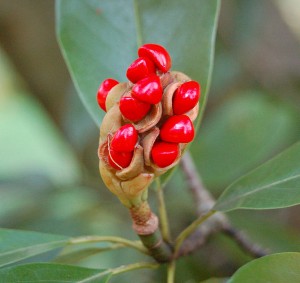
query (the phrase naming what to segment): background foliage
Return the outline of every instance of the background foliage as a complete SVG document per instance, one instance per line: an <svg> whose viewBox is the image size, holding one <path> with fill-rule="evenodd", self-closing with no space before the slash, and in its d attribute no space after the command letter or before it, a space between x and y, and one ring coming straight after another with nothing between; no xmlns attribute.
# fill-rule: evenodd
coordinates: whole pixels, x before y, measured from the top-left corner
<svg viewBox="0 0 300 283"><path fill-rule="evenodd" d="M23 0L21 6L18 1L2 0L0 14L0 157L0 227L31 230L75 236L89 234L125 236L136 239L131 229L129 217L113 196L105 188L98 174L98 161L96 153L98 141L98 129L76 95L56 42L54 30L54 7L52 1ZM259 165L298 140L300 136L300 114L299 79L300 75L299 46L299 17L294 17L289 4L294 1L222 1L217 38L214 70L211 89L203 124L198 133L197 142L193 143L191 150L206 186L217 196L234 180ZM272 252L299 251L299 207L279 211L259 212L236 211L228 214L238 228L246 230L254 240L269 248ZM241 265L250 260L226 236L218 235L211 239L207 246L192 256L178 261L178 282L185 282L192 277L198 282L212 276L228 277ZM191 197L185 189L183 175L178 171L165 189L168 209L172 220L172 231L177 232L195 217ZM127 250L122 250L90 257L79 261L80 265L93 268L107 268L140 260L139 256ZM145 270L125 275L123 281L128 283L133 275L137 282L162 282L164 274ZM55 255L55 251L26 261L47 260ZM116 69L123 72L131 59L127 62L119 61ZM188 45L194 31L191 27L184 39ZM136 40L123 35L119 40L129 40L136 47ZM107 52L107 47L99 43L99 50ZM99 74L99 81L109 74ZM181 58L172 58L177 62Z"/></svg>

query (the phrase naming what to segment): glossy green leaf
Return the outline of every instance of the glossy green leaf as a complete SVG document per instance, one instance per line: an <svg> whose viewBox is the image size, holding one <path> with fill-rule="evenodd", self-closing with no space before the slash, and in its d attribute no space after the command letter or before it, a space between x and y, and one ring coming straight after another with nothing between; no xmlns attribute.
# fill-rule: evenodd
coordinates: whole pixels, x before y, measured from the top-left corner
<svg viewBox="0 0 300 283"><path fill-rule="evenodd" d="M204 0L178 1L156 0L136 1L123 0L105 1L57 0L56 5L57 24L56 29L62 51L80 96L84 103L98 125L101 123L104 113L98 106L95 98L98 86L103 79L110 77L120 80L124 80L127 67L137 56L137 47L143 43L154 42L163 45L168 49L173 60L173 69L182 71L201 83L202 89L202 105L205 101L211 74L214 49L214 44L219 6L219 0L208 1Z"/></svg>
<svg viewBox="0 0 300 283"><path fill-rule="evenodd" d="M69 283L104 283L108 281L112 273L106 270L92 269L75 266L67 265L56 264L42 263L36 263L10 267L0 269L0 283L16 282L21 283L29 283L39 282L56 283L60 282Z"/></svg>
<svg viewBox="0 0 300 283"><path fill-rule="evenodd" d="M242 176L272 157L277 152L279 152L296 141L296 134L299 128L299 116L286 104L279 100L271 99L263 91L257 91L249 90L247 91L239 91L229 98L223 103L209 112L202 124L198 142L192 144L190 149L205 185L212 191L220 193L229 185L238 178Z"/></svg>
<svg viewBox="0 0 300 283"><path fill-rule="evenodd" d="M264 283L268 282L273 283L295 283L300 282L300 253L295 253L292 252L288 253L283 253L275 254L267 256L254 260L240 268L233 276L227 283Z"/></svg>
<svg viewBox="0 0 300 283"><path fill-rule="evenodd" d="M244 208L245 209L269 209L287 207L295 205L300 203L300 141L277 156L246 175L239 179L227 188L217 201L215 206L213 209L221 211L227 211Z"/></svg>
<svg viewBox="0 0 300 283"><path fill-rule="evenodd" d="M7 229L0 229L0 266L2 266L22 260L60 247L67 245L69 238L64 236L54 235L34 232L13 230Z"/></svg>

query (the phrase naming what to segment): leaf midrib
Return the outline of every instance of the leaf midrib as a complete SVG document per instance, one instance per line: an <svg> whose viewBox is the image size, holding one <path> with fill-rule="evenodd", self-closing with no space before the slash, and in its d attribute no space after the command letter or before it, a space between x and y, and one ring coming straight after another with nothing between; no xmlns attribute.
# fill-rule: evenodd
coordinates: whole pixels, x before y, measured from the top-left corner
<svg viewBox="0 0 300 283"><path fill-rule="evenodd" d="M0 253L0 267L8 264L8 262L2 263L1 264L1 259L2 259L8 256L12 256L17 253L21 253L26 252L26 250L34 249L38 249L40 248L49 246L50 250L53 246L53 245L55 246L59 244L67 244L69 240L61 240L52 242L44 243L28 246L21 248L12 250L2 253ZM47 252L44 250L41 253ZM59 247L58 245L57 247ZM30 257L29 255L28 257ZM23 256L22 258L24 258Z"/></svg>
<svg viewBox="0 0 300 283"><path fill-rule="evenodd" d="M138 5L138 0L133 0L134 12L135 18L134 16L135 21L137 42L137 48L139 48L143 43L143 36L141 22L141 18Z"/></svg>
<svg viewBox="0 0 300 283"><path fill-rule="evenodd" d="M259 191L262 191L276 185L284 183L291 180L296 179L300 177L300 174L296 174L298 175L293 176L274 182L271 183L261 187L259 187L251 191L241 195L235 197L224 202L223 205L219 205L225 207L226 207L226 204L232 203L242 198L250 195L255 193Z"/></svg>

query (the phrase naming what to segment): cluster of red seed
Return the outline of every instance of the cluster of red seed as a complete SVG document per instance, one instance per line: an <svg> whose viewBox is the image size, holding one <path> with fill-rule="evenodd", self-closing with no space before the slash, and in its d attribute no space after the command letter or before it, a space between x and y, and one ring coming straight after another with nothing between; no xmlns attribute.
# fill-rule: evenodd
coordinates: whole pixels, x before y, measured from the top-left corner
<svg viewBox="0 0 300 283"><path fill-rule="evenodd" d="M168 73L171 67L171 57L165 48L156 44L145 44L138 49L138 58L128 67L126 75L129 81L133 84L130 92L123 95L119 101L119 109L123 117L127 120L131 121L133 124L125 124L116 131L113 136L108 136L108 159L109 163L114 169L119 170L126 168L131 162L134 150L139 138L138 133L134 125L147 116L153 106L161 102L164 91L161 80L162 75ZM179 143L190 143L194 137L194 128L191 119L185 114L197 105L200 95L200 85L195 81L186 81L179 85L175 90L172 101L173 115L166 117L159 122L160 132L159 136L153 145L151 152L152 161L160 168L165 168L174 162L178 157L180 150ZM106 98L108 94L119 82L110 78L103 81L100 86L97 95L98 104L106 112Z"/></svg>

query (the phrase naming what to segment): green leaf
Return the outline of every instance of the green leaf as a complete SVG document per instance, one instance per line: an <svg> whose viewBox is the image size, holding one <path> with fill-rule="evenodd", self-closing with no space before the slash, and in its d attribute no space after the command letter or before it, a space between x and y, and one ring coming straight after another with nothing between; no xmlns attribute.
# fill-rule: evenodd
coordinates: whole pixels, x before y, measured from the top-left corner
<svg viewBox="0 0 300 283"><path fill-rule="evenodd" d="M210 278L204 281L199 282L201 283L226 283L228 280L228 278L217 278L213 277L215 278Z"/></svg>
<svg viewBox="0 0 300 283"><path fill-rule="evenodd" d="M73 264L78 262L85 258L105 251L109 251L110 249L109 247L103 248L90 248L82 249L74 251L68 253L64 253L58 256L55 260L55 262L60 263L64 263Z"/></svg>
<svg viewBox="0 0 300 283"><path fill-rule="evenodd" d="M198 142L192 144L190 149L193 156L198 157L194 159L205 185L212 191L220 193L229 185L238 178L252 170L285 148L296 142L295 135L299 128L299 115L286 104L281 101L275 99L271 99L262 91L247 90L249 91L237 92L214 110L209 112L202 124Z"/></svg>
<svg viewBox="0 0 300 283"><path fill-rule="evenodd" d="M192 0L187 2L178 0L170 1L166 0L162 1L156 0L136 1L122 0L106 1L56 0L56 7L57 22L56 29L62 51L80 96L87 108L98 125L100 125L104 112L99 109L95 98L98 86L103 79L110 77L120 80L124 80L127 67L137 56L137 47L143 43L154 42L163 45L168 49L173 60L173 69L182 71L201 83L202 89L202 104L205 104L212 68L217 17L219 9L219 0Z"/></svg>
<svg viewBox="0 0 300 283"><path fill-rule="evenodd" d="M80 165L72 149L64 139L42 106L26 90L22 88L23 84L18 80L15 72L11 65L6 59L0 49L0 131L1 135L0 142L0 154L1 158L0 167L0 180L15 180L39 176L49 180L58 186L65 186L79 182L81 178L81 172ZM2 195L0 199L3 200Z"/></svg>
<svg viewBox="0 0 300 283"><path fill-rule="evenodd" d="M261 211L241 210L236 210L228 215L233 226L246 233L252 241L258 243L262 246L275 253L290 252L300 252L300 239L298 231L291 225L286 225L286 220L289 216L284 219L280 219L281 214L282 216L282 211L278 210L271 210L261 213ZM278 221L274 221L274 219L278 219ZM234 251L232 255L234 257ZM263 229L259 228L263 227Z"/></svg>
<svg viewBox="0 0 300 283"><path fill-rule="evenodd" d="M0 229L0 267L5 265L19 261L51 250L64 246L68 244L69 238L65 236L54 235L34 232L25 231L21 231L6 229Z"/></svg>
<svg viewBox="0 0 300 283"><path fill-rule="evenodd" d="M30 283L39 282L56 283L60 282L67 283L106 283L110 279L111 273L106 270L84 268L82 267L67 265L56 264L42 263L38 263L34 264L29 264L23 265L4 268L0 270L0 283L16 282L21 283Z"/></svg>
<svg viewBox="0 0 300 283"><path fill-rule="evenodd" d="M227 188L217 201L214 210L227 211L244 208L245 209L270 209L287 207L295 205L300 203L300 141L274 158L260 166L248 174L239 179Z"/></svg>
<svg viewBox="0 0 300 283"><path fill-rule="evenodd" d="M254 260L240 268L233 276L228 283L264 283L268 282L277 283L295 283L300 282L300 253L288 252L290 253L283 253L275 254L267 256Z"/></svg>

